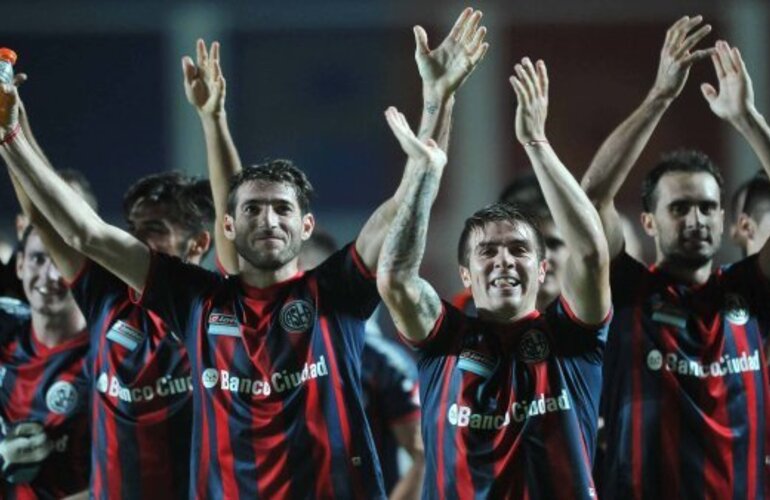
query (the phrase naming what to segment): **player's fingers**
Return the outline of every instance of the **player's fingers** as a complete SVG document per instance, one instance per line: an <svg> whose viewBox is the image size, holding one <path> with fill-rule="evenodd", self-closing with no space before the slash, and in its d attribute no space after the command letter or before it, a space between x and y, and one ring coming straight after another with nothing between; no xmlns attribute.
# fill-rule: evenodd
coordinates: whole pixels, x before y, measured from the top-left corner
<svg viewBox="0 0 770 500"><path fill-rule="evenodd" d="M195 77L197 73L197 69L191 58L188 56L184 56L182 59L182 67L185 81L190 84Z"/></svg>
<svg viewBox="0 0 770 500"><path fill-rule="evenodd" d="M477 51L479 46L482 44L487 33L487 28L482 25L476 32L473 38L469 44L469 50L473 53Z"/></svg>
<svg viewBox="0 0 770 500"><path fill-rule="evenodd" d="M546 64L543 60L538 60L536 66L538 76L540 93L544 97L548 97L549 81Z"/></svg>
<svg viewBox="0 0 770 500"><path fill-rule="evenodd" d="M454 41L459 41L461 35L464 29L464 26L467 20L473 12L472 8L468 7L462 11L451 30L448 38L450 38Z"/></svg>
<svg viewBox="0 0 770 500"><path fill-rule="evenodd" d="M220 44L218 41L214 41L211 46L210 55L212 61L214 61L218 62L220 58Z"/></svg>
<svg viewBox="0 0 770 500"><path fill-rule="evenodd" d="M691 53L682 60L683 64L688 66L706 58L715 53L714 48L708 48L706 49L701 49Z"/></svg>
<svg viewBox="0 0 770 500"><path fill-rule="evenodd" d="M462 35L462 41L467 44L471 42L480 23L480 21L483 15L481 11L475 11L471 16L469 20L466 24L466 26Z"/></svg>
<svg viewBox="0 0 770 500"><path fill-rule="evenodd" d="M726 75L725 69L723 68L721 60L718 55L716 51L714 51L709 55L711 55L711 59L714 66L715 71L719 80L723 79Z"/></svg>
<svg viewBox="0 0 770 500"><path fill-rule="evenodd" d="M677 54L680 55L685 54L694 47L704 38L711 32L712 27L708 24L703 26L694 33L686 38L684 40L678 49Z"/></svg>
<svg viewBox="0 0 770 500"><path fill-rule="evenodd" d="M196 61L198 66L201 67L205 64L206 58L206 48L205 43L203 39L198 39L196 46L196 53L197 59Z"/></svg>
<svg viewBox="0 0 770 500"><path fill-rule="evenodd" d="M428 44L428 40L426 31L420 26L414 26L413 30L415 37L415 50L418 55L424 55L429 53L430 51Z"/></svg>

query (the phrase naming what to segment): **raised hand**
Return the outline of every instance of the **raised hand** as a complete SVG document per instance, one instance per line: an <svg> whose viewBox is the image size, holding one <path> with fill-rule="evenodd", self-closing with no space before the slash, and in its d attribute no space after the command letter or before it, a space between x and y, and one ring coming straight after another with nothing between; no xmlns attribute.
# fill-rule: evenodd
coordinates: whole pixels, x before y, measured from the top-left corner
<svg viewBox="0 0 770 500"><path fill-rule="evenodd" d="M447 156L438 146L436 142L432 139L428 139L424 142L417 138L411 129L404 115L395 108L391 106L385 112L386 119L394 135L404 151L410 159L421 162L425 162L429 165L436 168L443 168L447 162Z"/></svg>
<svg viewBox="0 0 770 500"><path fill-rule="evenodd" d="M520 64L516 64L514 68L516 75L509 78L517 98L517 106L515 124L517 139L523 144L546 141L545 128L548 106L548 78L546 66L542 60L538 60L535 68L529 58L525 57Z"/></svg>
<svg viewBox="0 0 770 500"><path fill-rule="evenodd" d="M686 15L674 23L667 32L665 41L662 50L656 78L652 91L659 97L670 99L676 98L681 92L687 80L690 68L693 63L704 58L713 52L713 49L702 49L691 51L711 30L711 26L707 24L697 27L702 23L703 17L699 15L691 18Z"/></svg>
<svg viewBox="0 0 770 500"><path fill-rule="evenodd" d="M701 85L701 90L711 109L717 116L730 122L746 117L748 113L754 111L754 94L751 80L738 48L729 46L725 41L717 41L715 51L711 56L719 84L719 92L711 84L705 83Z"/></svg>
<svg viewBox="0 0 770 500"><path fill-rule="evenodd" d="M442 96L449 96L459 88L483 58L489 48L489 44L484 42L486 28L479 25L482 15L481 11L476 11L467 7L461 14L447 37L433 50L429 49L427 34L421 26L415 26L414 30L416 46L415 57L423 83L424 89L438 94Z"/></svg>
<svg viewBox="0 0 770 500"><path fill-rule="evenodd" d="M220 44L216 41L211 44L210 51L207 51L205 42L201 38L197 42L197 60L195 64L190 57L186 56L182 58L185 92L188 101L202 114L214 115L223 112L226 90L226 83L220 67Z"/></svg>

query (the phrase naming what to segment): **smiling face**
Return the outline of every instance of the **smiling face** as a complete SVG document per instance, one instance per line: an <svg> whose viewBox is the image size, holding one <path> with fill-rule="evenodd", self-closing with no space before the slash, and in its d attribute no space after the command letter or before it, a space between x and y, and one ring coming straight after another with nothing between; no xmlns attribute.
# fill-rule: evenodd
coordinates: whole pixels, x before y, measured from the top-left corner
<svg viewBox="0 0 770 500"><path fill-rule="evenodd" d="M499 220L486 222L482 228L474 228L468 237L468 266L460 266L461 278L465 286L470 288L477 308L480 314L503 320L517 319L531 312L535 307L538 290L545 279L546 271L546 262L538 258L535 232L531 226L520 221Z"/></svg>
<svg viewBox="0 0 770 500"><path fill-rule="evenodd" d="M233 240L240 256L258 270L273 271L293 262L295 265L302 243L310 237L314 226L313 214L302 212L297 199L295 189L287 183L258 180L245 182L238 187L233 215L227 215L225 221L225 231L228 238Z"/></svg>
<svg viewBox="0 0 770 500"><path fill-rule="evenodd" d="M642 222L646 233L655 238L659 259L684 265L690 267L698 267L711 262L721 243L721 236L723 231L724 213L720 204L720 188L716 180L711 174L704 172L675 172L665 173L659 180L656 189L656 202L651 213L642 213Z"/></svg>
<svg viewBox="0 0 770 500"><path fill-rule="evenodd" d="M26 240L23 250L17 254L17 276L21 280L24 292L32 310L38 313L48 315L57 315L68 313L77 308L77 306L71 293L49 255L36 231L32 230Z"/></svg>

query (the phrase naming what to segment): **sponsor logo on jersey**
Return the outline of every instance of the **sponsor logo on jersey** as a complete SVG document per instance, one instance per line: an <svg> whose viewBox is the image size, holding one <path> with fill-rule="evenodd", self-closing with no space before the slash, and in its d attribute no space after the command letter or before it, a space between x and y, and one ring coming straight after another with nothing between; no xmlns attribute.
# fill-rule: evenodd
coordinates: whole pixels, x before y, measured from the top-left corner
<svg viewBox="0 0 770 500"><path fill-rule="evenodd" d="M759 349L751 353L744 352L737 356L725 354L713 362L707 363L682 357L676 353L661 353L658 349L653 349L648 352L646 360L648 368L652 371L663 370L681 375L701 378L722 377L733 374L738 374L753 371L760 371L761 367Z"/></svg>
<svg viewBox="0 0 770 500"><path fill-rule="evenodd" d="M208 322L207 333L210 335L219 335L235 337L240 337L240 328L236 316L214 311L209 315Z"/></svg>
<svg viewBox="0 0 770 500"><path fill-rule="evenodd" d="M315 322L315 311L313 305L309 302L305 300L293 300L284 305L279 314L279 321L284 330L290 333L303 333L312 327Z"/></svg>
<svg viewBox="0 0 770 500"><path fill-rule="evenodd" d="M317 361L305 363L301 369L296 371L283 370L272 373L267 379L255 379L236 375L225 369L208 368L203 372L202 381L205 388L210 389L217 387L222 390L246 395L267 397L272 393L281 393L299 387L308 381L316 378L328 376L328 370L325 357L321 355Z"/></svg>
<svg viewBox="0 0 770 500"><path fill-rule="evenodd" d="M497 360L493 355L482 353L474 350L466 349L460 352L460 354L457 365L460 370L471 372L481 377L488 378L491 376L494 371L497 364Z"/></svg>
<svg viewBox="0 0 770 500"><path fill-rule="evenodd" d="M747 323L750 317L748 305L745 299L740 295L732 293L728 293L725 297L724 314L724 318L731 323L738 325L743 325Z"/></svg>
<svg viewBox="0 0 770 500"><path fill-rule="evenodd" d="M63 415L67 415L73 412L77 406L79 398L76 388L71 382L61 380L54 383L48 390L46 394L46 403L49 410L54 413Z"/></svg>
<svg viewBox="0 0 770 500"><path fill-rule="evenodd" d="M533 329L528 331L522 335L519 345L519 358L526 363L536 363L544 360L550 355L550 350L547 337L543 331Z"/></svg>
<svg viewBox="0 0 770 500"><path fill-rule="evenodd" d="M471 429L486 430L498 430L509 425L511 421L521 423L530 418L556 412L568 411L572 409L572 404L566 389L562 389L561 394L554 396L546 396L544 393L529 401L514 401L509 410L502 414L492 414L474 413L471 407L455 404L450 405L447 414L447 419L451 425L459 427L467 427Z"/></svg>
<svg viewBox="0 0 770 500"><path fill-rule="evenodd" d="M110 340L121 345L130 350L135 350L141 343L144 337L144 333L121 320L117 320L111 327L106 336Z"/></svg>
<svg viewBox="0 0 770 500"><path fill-rule="evenodd" d="M192 391L192 382L190 376L174 377L167 375L159 378L153 383L142 386L135 386L131 387L123 385L116 376L102 372L97 380L96 389L101 393L127 403L136 403L154 400L156 397L165 398L179 394L185 394Z"/></svg>

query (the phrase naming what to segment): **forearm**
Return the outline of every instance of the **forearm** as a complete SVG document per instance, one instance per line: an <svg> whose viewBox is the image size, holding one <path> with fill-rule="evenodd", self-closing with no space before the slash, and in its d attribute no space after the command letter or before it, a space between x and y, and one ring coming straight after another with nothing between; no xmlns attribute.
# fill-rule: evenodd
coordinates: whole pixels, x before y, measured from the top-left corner
<svg viewBox="0 0 770 500"><path fill-rule="evenodd" d="M765 172L770 176L770 129L764 117L756 109L751 108L747 114L739 119L733 120L732 124L741 134L745 138L760 161Z"/></svg>
<svg viewBox="0 0 770 500"><path fill-rule="evenodd" d="M36 228L37 232L59 271L66 280L71 281L77 274L85 261L82 255L68 246L51 224L34 205L13 173L9 171L13 187L23 212L28 218L31 224Z"/></svg>
<svg viewBox="0 0 770 500"><path fill-rule="evenodd" d="M227 210L227 201L231 179L243 169L240 158L229 130L226 113L222 112L215 115L200 114L206 145L208 170L215 210L215 245L218 259L226 271L230 274L238 274L238 265L237 252L234 246L224 235L223 220Z"/></svg>
<svg viewBox="0 0 770 500"><path fill-rule="evenodd" d="M394 487L390 495L390 500L416 500L420 498L424 479L425 467L424 458L421 454L417 456L413 456L413 463L409 470L405 473Z"/></svg>
<svg viewBox="0 0 770 500"><path fill-rule="evenodd" d="M671 103L671 99L659 97L653 90L638 108L622 123L615 129L599 148L581 182L583 188L595 205L599 206L611 203L625 181L631 169L638 159L663 115Z"/></svg>
<svg viewBox="0 0 770 500"><path fill-rule="evenodd" d="M523 146L534 170L555 224L563 235L571 255L589 259L598 258L607 261L608 257L602 223L596 210L587 196L583 191L577 181L559 159L552 147L547 143L538 142Z"/></svg>
<svg viewBox="0 0 770 500"><path fill-rule="evenodd" d="M67 244L79 251L89 241L94 229L104 224L98 216L78 194L56 175L36 153L22 132L10 143L4 145L0 151L9 168L33 203L53 225Z"/></svg>
<svg viewBox="0 0 770 500"><path fill-rule="evenodd" d="M408 182L404 198L400 204L382 245L377 273L379 289L399 331L413 340L420 340L430 332L440 312L440 300L432 287L419 276L419 270L425 251L430 210L438 190L442 170L433 168L415 168Z"/></svg>
<svg viewBox="0 0 770 500"><path fill-rule="evenodd" d="M436 141L438 145L443 151L447 152L453 109L455 100L453 95L447 95L427 87L423 87L423 107L418 136L422 141L430 138Z"/></svg>

